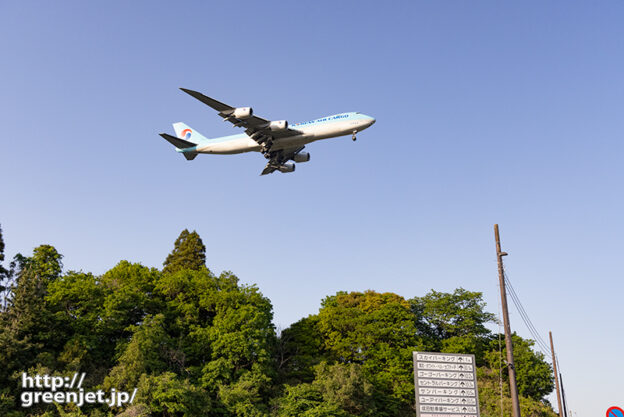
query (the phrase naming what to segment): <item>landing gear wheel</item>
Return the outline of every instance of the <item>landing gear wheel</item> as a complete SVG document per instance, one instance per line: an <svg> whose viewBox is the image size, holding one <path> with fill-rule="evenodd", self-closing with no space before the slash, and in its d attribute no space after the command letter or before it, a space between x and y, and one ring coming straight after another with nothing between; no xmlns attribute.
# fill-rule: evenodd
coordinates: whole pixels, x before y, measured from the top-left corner
<svg viewBox="0 0 624 417"><path fill-rule="evenodd" d="M356 141L357 138L356 137L357 130L354 130L352 134L352 140L355 141Z"/></svg>

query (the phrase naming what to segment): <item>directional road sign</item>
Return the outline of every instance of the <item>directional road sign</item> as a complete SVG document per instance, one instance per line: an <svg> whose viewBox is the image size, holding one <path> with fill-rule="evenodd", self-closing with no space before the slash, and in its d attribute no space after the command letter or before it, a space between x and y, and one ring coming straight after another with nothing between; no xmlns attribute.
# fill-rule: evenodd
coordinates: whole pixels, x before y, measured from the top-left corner
<svg viewBox="0 0 624 417"><path fill-rule="evenodd" d="M414 366L417 417L480 417L476 372L475 355L426 352L413 352Z"/></svg>

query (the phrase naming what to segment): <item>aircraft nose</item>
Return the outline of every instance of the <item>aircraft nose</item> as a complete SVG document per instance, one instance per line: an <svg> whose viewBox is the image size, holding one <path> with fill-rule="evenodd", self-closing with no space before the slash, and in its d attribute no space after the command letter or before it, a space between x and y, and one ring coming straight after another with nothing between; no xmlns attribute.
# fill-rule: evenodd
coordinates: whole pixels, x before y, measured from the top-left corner
<svg viewBox="0 0 624 417"><path fill-rule="evenodd" d="M370 117L369 124L369 126L372 126L376 121L376 119L372 117Z"/></svg>

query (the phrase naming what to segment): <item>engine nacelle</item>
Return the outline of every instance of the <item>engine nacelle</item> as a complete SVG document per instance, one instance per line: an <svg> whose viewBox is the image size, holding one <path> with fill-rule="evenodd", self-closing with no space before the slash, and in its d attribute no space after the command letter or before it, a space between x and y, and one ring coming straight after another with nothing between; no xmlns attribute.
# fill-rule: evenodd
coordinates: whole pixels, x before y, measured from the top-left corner
<svg viewBox="0 0 624 417"><path fill-rule="evenodd" d="M232 115L236 118L241 120L246 119L252 117L253 113L253 111L251 107L242 107L240 108L236 108L233 113Z"/></svg>
<svg viewBox="0 0 624 417"><path fill-rule="evenodd" d="M307 152L300 152L296 154L295 154L293 158L293 161L300 163L309 161L310 159L310 154Z"/></svg>
<svg viewBox="0 0 624 417"><path fill-rule="evenodd" d="M271 121L269 125L269 129L272 131L282 131L288 129L288 122L285 120L280 120L278 121Z"/></svg>
<svg viewBox="0 0 624 417"><path fill-rule="evenodd" d="M278 170L283 173L295 172L295 164L293 163L287 162L289 163L284 163L283 165L279 166Z"/></svg>

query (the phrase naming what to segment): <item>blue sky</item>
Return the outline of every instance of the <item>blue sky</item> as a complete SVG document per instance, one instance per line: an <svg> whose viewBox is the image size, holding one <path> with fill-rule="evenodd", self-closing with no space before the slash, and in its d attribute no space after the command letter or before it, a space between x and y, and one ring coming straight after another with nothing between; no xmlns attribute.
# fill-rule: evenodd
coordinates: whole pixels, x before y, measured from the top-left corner
<svg viewBox="0 0 624 417"><path fill-rule="evenodd" d="M183 227L198 230L207 247L208 264L213 271L232 270L246 283L255 283L273 301L276 325L283 327L318 310L320 299L339 290L393 291L407 297L462 287L483 292L491 312L499 311L493 224L499 222L508 274L542 337L553 330L573 417L602 415L609 406L624 404L622 237L624 230L622 180L624 64L624 4L620 2L583 3L409 2L189 2L175 5L163 2L62 2L0 2L0 124L5 128L0 140L0 217L9 256L48 242L64 254L65 267L102 273L124 258L159 268ZM177 89L191 88L236 106L252 106L259 116L296 122L347 111L361 111L378 119L354 144L348 137L308 145L312 162L300 165L295 173L258 177L265 161L260 155L201 156L189 163L156 133L172 131L171 122L184 121L208 137L238 133L206 107ZM530 335L512 306L511 326L526 338Z"/></svg>

